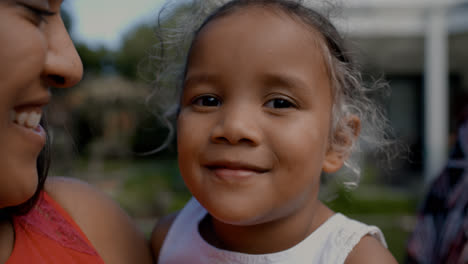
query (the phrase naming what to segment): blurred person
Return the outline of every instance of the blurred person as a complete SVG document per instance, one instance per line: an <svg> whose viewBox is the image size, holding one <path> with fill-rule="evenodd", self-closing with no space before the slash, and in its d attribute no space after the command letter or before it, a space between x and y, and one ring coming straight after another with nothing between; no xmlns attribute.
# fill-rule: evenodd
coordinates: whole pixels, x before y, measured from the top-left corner
<svg viewBox="0 0 468 264"><path fill-rule="evenodd" d="M456 140L450 154L449 159L443 171L434 181L430 187L418 217L416 226L411 236L407 245L407 264L440 264L444 263L457 264L464 264L468 263L468 216L467 212L468 208L468 104L461 113L458 119L458 130L456 134Z"/></svg>
<svg viewBox="0 0 468 264"><path fill-rule="evenodd" d="M152 259L150 251L144 238L131 222L129 217L109 198L92 187L76 180L61 178L50 178L46 180L49 160L48 139L44 121L41 117L44 109L51 99L49 87L66 88L73 86L82 78L82 63L65 28L60 14L61 0L0 0L0 7L0 259L0 263L150 263Z"/></svg>
<svg viewBox="0 0 468 264"><path fill-rule="evenodd" d="M212 1L194 1L192 7L207 10L214 6L214 12L207 11L194 31L187 34L191 40L182 72L177 128L178 161L181 174L193 197L182 210L159 221L153 231L152 246L159 263L354 263L396 263L379 228L362 223L335 212L318 200L321 173L334 173L344 165L358 172L349 159L362 130L373 132L364 137L382 148L389 141L385 137L386 120L376 105L366 94L370 89L361 82L360 73L351 59L337 30L327 18L308 6L306 1L278 0L252 0ZM193 23L181 23L184 27ZM171 33L180 31L166 30Z"/></svg>

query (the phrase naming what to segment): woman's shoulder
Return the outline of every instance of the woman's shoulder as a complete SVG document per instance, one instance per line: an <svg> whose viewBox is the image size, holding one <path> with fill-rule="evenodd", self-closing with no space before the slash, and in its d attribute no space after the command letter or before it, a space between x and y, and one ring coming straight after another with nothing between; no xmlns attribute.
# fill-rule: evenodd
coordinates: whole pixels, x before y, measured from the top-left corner
<svg viewBox="0 0 468 264"><path fill-rule="evenodd" d="M71 217L84 233L106 263L151 263L152 259L148 244L144 236L136 227L128 215L109 197L94 187L86 183L76 179L57 177L51 177L46 181L45 190L49 196L59 204Z"/></svg>

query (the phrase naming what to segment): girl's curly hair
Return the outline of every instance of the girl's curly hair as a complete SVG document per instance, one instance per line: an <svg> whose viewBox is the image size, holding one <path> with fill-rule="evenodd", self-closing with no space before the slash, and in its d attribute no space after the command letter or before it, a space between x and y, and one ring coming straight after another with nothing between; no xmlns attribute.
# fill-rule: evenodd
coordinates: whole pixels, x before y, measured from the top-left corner
<svg viewBox="0 0 468 264"><path fill-rule="evenodd" d="M318 7L317 1L295 0L199 0L181 1L168 1L158 15L157 34L159 41L154 47L154 54L150 59L156 68L153 94L148 99L150 107L168 126L170 130L169 138L166 144L155 151L165 147L176 132L169 118L177 116L179 98L182 90L185 76L187 60L192 44L196 39L201 29L209 23L219 18L233 13L246 7L255 6L261 6L287 15L293 19L308 26L311 31L320 33L322 38L319 42L323 52L325 61L332 85L333 100L331 142L331 146L334 150L344 152L345 155L359 153L364 146L384 154L387 161L396 155L395 142L390 135L391 131L388 120L383 111L370 97L377 92L386 90L387 86L385 82L376 82L369 86L365 84L358 65L354 62L351 52L346 48L344 40L327 15L334 9L333 5L326 4ZM360 169L356 159L358 155L351 155L344 165L352 172L352 178L344 184L350 187L356 186L360 177ZM360 136L352 142L351 147L347 144L343 144L343 138L355 139L356 128L347 122L349 116L356 116L361 120Z"/></svg>

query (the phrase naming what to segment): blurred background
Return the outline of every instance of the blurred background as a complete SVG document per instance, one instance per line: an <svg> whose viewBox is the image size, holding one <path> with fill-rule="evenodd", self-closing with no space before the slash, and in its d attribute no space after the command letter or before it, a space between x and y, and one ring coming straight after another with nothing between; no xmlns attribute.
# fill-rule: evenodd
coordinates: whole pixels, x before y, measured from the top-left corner
<svg viewBox="0 0 468 264"><path fill-rule="evenodd" d="M455 116L468 101L468 36L468 1L460 0L348 0L339 2L339 7L330 15L351 45L368 80L385 79L391 87L388 97L378 97L386 110L397 139L410 149L410 154L395 158L390 166L376 162L381 157L372 153L361 153L362 181L356 190L348 190L337 180L328 179L322 198L331 208L367 223L379 226L385 234L390 249L399 261L403 260L406 241L414 226L418 207L424 197L427 186L440 172L446 162L453 139ZM152 48L158 41L154 33L158 12L163 3L157 0L118 1L114 0L65 1L63 16L84 64L85 74L82 82L75 88L56 91L54 104L48 108L53 147L52 175L80 178L92 183L113 197L136 221L148 235L160 216L181 208L190 197L178 172L174 143L166 149L153 155L141 155L160 146L167 139L168 129L158 121L145 101L152 90L152 77L146 69Z"/></svg>

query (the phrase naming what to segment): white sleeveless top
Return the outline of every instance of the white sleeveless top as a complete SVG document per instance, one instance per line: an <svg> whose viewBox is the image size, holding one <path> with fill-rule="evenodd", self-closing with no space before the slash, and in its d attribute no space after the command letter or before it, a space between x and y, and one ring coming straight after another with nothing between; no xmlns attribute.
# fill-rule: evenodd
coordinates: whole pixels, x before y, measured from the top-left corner
<svg viewBox="0 0 468 264"><path fill-rule="evenodd" d="M332 216L311 234L302 241L293 247L283 251L270 254L247 254L219 249L209 244L203 239L199 233L198 228L200 221L206 216L207 212L198 202L196 199L192 198L179 214L173 223L165 239L159 255L159 264L179 264L183 263L192 264L226 263L253 264L275 264L328 263L326 264L344 263L346 258L353 248L360 240L364 235L372 235L386 247L387 246L382 233L376 226L369 226L357 221L350 219L339 213Z"/></svg>

